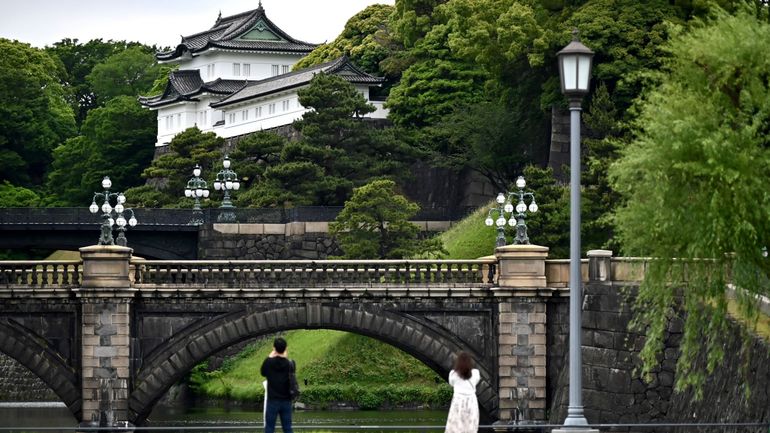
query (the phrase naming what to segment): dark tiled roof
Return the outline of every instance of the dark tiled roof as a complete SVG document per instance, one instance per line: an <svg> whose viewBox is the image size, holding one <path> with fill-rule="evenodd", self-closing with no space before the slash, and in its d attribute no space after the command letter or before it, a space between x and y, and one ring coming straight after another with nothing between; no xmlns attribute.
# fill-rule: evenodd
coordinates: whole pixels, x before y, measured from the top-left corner
<svg viewBox="0 0 770 433"><path fill-rule="evenodd" d="M195 100L194 97L204 93L210 93L218 95L229 95L242 89L250 83L245 80L227 80L219 79L209 82L204 82L201 78L198 70L176 70L169 73L169 81L163 93L163 94L151 97L139 97L139 102L148 107L157 107L180 101L186 101Z"/></svg>
<svg viewBox="0 0 770 433"><path fill-rule="evenodd" d="M211 48L217 48L256 51L301 53L307 54L315 48L316 44L300 41L287 34L267 18L261 3L257 9L224 18L218 18L213 27L208 30L187 36L183 36L180 44L172 51L156 53L156 59L163 61L174 60L186 52L195 53L201 52ZM276 40L238 39L258 25L261 21L264 26L259 26L275 36Z"/></svg>
<svg viewBox="0 0 770 433"><path fill-rule="evenodd" d="M384 79L370 75L362 71L349 61L348 57L344 56L335 60L308 68L254 82L218 102L211 103L211 107L219 107L260 97L308 84L316 74L322 72L339 76L354 84L367 84L376 85L382 83Z"/></svg>

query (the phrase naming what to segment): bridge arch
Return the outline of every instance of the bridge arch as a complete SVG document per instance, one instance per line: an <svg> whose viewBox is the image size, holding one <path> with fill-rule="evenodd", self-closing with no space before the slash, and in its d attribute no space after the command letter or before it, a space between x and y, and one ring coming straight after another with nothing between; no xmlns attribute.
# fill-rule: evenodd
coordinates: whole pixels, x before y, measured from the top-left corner
<svg viewBox="0 0 770 433"><path fill-rule="evenodd" d="M129 416L135 424L143 423L156 403L168 389L196 365L210 356L231 345L246 339L293 329L332 329L365 335L390 344L410 354L444 377L451 368L453 354L462 350L474 352L472 348L458 338L445 331L426 326L419 319L408 314L392 311L381 311L374 313L358 307L324 305L319 303L309 303L302 305L281 306L265 311L248 311L236 316L230 314L214 319L207 324L177 336L160 350L155 352L149 357L135 377L134 388L129 398ZM482 378L477 392L482 413L490 417L497 412L498 401L495 366L489 366L479 361L478 365ZM482 359L483 354L476 353L476 359Z"/></svg>
<svg viewBox="0 0 770 433"><path fill-rule="evenodd" d="M79 378L74 369L70 366L56 353L48 347L40 343L41 338L35 338L30 331L9 319L2 319L0 323L0 351L14 359L31 371L50 387L53 391L69 409L76 419L80 419L82 412L82 404Z"/></svg>

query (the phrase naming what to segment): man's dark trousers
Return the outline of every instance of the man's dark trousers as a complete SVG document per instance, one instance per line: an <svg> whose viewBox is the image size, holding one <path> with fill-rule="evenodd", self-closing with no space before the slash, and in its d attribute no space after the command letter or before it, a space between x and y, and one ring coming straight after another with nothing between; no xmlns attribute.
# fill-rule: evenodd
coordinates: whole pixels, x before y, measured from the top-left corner
<svg viewBox="0 0 770 433"><path fill-rule="evenodd" d="M274 433L277 417L280 416L282 429L284 433L294 433L291 426L292 422L291 416L292 414L292 400L276 399L269 399L268 397L265 416L266 420L265 433Z"/></svg>

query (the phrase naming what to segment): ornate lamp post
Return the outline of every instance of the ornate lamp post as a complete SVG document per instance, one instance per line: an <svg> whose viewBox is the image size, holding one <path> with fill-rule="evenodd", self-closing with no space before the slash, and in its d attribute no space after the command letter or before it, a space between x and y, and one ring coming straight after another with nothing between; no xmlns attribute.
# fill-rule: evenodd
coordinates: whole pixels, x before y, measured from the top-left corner
<svg viewBox="0 0 770 433"><path fill-rule="evenodd" d="M200 205L200 198L209 198L209 189L206 181L200 177L201 173L201 168L197 163L193 170L193 177L188 180L185 192L185 197L194 198L194 203L192 211L192 217L188 225L200 225L204 223L204 217Z"/></svg>
<svg viewBox="0 0 770 433"><path fill-rule="evenodd" d="M581 223L580 211L581 207L580 184L581 167L580 160L580 118L582 99L588 92L592 65L593 52L578 40L578 32L576 28L573 32L573 40L563 49L557 53L562 91L569 101L570 117L570 187L571 191L570 202L570 279L569 378L569 396L568 415L564 423L565 429L574 429L587 430L588 423L584 415L582 400L581 324L582 286L580 255L581 247L580 229Z"/></svg>
<svg viewBox="0 0 770 433"><path fill-rule="evenodd" d="M231 203L229 191L233 190L237 191L240 187L236 172L230 169L231 162L226 154L223 160L223 170L220 170L217 174L214 183L214 190L222 190L224 193L224 197L220 207L221 211L217 219L218 222L229 223L233 223L237 221L234 211L235 207Z"/></svg>
<svg viewBox="0 0 770 433"><path fill-rule="evenodd" d="M126 224L132 227L136 225L137 221L133 213L133 209L125 209L124 206L126 199L123 193L112 193L108 190L112 187L112 183L108 176L105 176L100 184L105 191L101 193L95 193L89 209L92 214L96 214L101 208L102 214L101 234L97 245L114 245L116 242L112 235L112 226L117 223L119 232L117 244L125 247L127 241L124 233ZM123 215L125 211L131 212L131 218L127 221ZM98 206L96 202L97 198L103 200L102 206ZM114 209L110 202L114 196L116 203ZM115 218L113 218L113 212L115 212Z"/></svg>
<svg viewBox="0 0 770 433"><path fill-rule="evenodd" d="M515 183L518 191L508 193L507 200L503 193L499 193L496 199L497 206L489 210L485 223L488 227L495 225L497 229L497 236L496 247L498 247L506 245L505 232L505 224L516 227L516 235L514 239L514 244L529 244L525 220L527 209L531 213L537 212L538 207L535 201L534 193L523 191L526 186L526 182L523 176L519 176ZM528 207L525 202L526 197L530 197L530 203ZM512 197L518 200L514 208ZM495 212L497 212L497 220L492 217Z"/></svg>

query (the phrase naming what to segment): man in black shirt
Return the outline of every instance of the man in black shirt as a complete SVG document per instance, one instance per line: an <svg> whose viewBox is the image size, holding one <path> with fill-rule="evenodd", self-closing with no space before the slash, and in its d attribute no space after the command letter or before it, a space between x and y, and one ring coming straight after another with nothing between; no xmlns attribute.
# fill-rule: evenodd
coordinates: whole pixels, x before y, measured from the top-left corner
<svg viewBox="0 0 770 433"><path fill-rule="evenodd" d="M291 424L292 406L292 400L290 394L290 383L289 376L291 369L291 365L286 352L287 342L281 337L275 339L273 349L269 356L264 361L261 367L261 373L267 380L267 388L265 418L265 433L274 433L277 416L280 416L282 428L285 433L293 433Z"/></svg>

